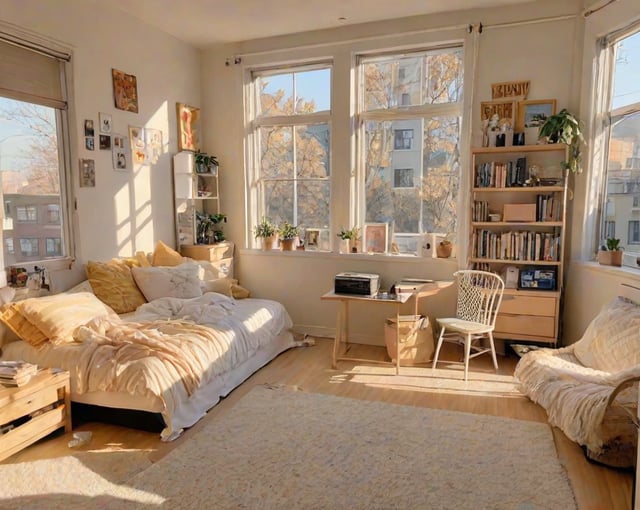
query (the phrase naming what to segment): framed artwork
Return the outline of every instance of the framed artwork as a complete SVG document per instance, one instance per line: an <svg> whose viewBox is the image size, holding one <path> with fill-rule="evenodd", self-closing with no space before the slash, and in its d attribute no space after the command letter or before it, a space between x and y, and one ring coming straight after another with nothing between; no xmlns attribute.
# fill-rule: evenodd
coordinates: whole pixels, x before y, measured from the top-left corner
<svg viewBox="0 0 640 510"><path fill-rule="evenodd" d="M108 134L112 132L112 116L108 114L104 113L99 113L100 131L102 133Z"/></svg>
<svg viewBox="0 0 640 510"><path fill-rule="evenodd" d="M115 107L119 109L131 112L138 113L138 104L137 81L136 76L128 74L112 68L113 91L114 95Z"/></svg>
<svg viewBox="0 0 640 510"><path fill-rule="evenodd" d="M499 127L508 123L510 127L513 127L515 123L516 111L516 101L510 100L497 100L495 101L491 101L481 102L481 121L487 120L491 120L493 116L497 114L499 119L498 123Z"/></svg>
<svg viewBox="0 0 640 510"><path fill-rule="evenodd" d="M111 137L108 135L99 135L99 149L102 150L110 150L111 148Z"/></svg>
<svg viewBox="0 0 640 510"><path fill-rule="evenodd" d="M386 253L387 249L388 227L388 223L366 223L364 227L364 245L366 253Z"/></svg>
<svg viewBox="0 0 640 510"><path fill-rule="evenodd" d="M320 229L305 229L305 239L304 237L305 244L305 250L319 250Z"/></svg>
<svg viewBox="0 0 640 510"><path fill-rule="evenodd" d="M94 151L94 137L85 137L85 146L86 150Z"/></svg>
<svg viewBox="0 0 640 510"><path fill-rule="evenodd" d="M115 133L112 138L112 155L113 169L117 171L129 171L131 167L130 162L130 153L126 137Z"/></svg>
<svg viewBox="0 0 640 510"><path fill-rule="evenodd" d="M516 127L518 130L522 130L526 128L538 128L546 121L547 117L556 113L556 99L545 99L543 100L529 100L518 102L518 111Z"/></svg>
<svg viewBox="0 0 640 510"><path fill-rule="evenodd" d="M526 100L529 92L530 85L530 81L514 81L512 82L504 82L491 84L492 94L492 99L495 100L505 98L519 98L519 100Z"/></svg>
<svg viewBox="0 0 640 510"><path fill-rule="evenodd" d="M85 119L84 124L84 133L85 137L93 137L94 135L94 121L91 119Z"/></svg>
<svg viewBox="0 0 640 510"><path fill-rule="evenodd" d="M80 159L80 187L95 187L95 161L92 159Z"/></svg>
<svg viewBox="0 0 640 510"><path fill-rule="evenodd" d="M198 151L200 147L200 109L181 103L177 103L178 145L179 151L189 150L190 151Z"/></svg>
<svg viewBox="0 0 640 510"><path fill-rule="evenodd" d="M130 143L131 147L132 159L134 163L145 163L146 159L146 149L144 135L142 127L133 126L129 126L129 133Z"/></svg>

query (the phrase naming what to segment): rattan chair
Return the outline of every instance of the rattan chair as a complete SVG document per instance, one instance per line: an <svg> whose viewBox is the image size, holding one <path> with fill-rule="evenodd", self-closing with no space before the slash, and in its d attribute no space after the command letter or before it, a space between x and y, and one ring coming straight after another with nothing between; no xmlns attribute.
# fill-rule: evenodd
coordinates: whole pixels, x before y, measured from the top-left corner
<svg viewBox="0 0 640 510"><path fill-rule="evenodd" d="M438 318L437 321L441 328L432 367L436 368L440 351L444 341L450 341L464 344L464 380L468 380L468 368L470 359L490 351L496 371L498 367L492 331L493 332L496 318L501 302L504 289L504 283L501 277L489 272L473 270L462 270L455 273L458 289L456 318ZM488 339L489 347L484 347L481 342L484 338Z"/></svg>

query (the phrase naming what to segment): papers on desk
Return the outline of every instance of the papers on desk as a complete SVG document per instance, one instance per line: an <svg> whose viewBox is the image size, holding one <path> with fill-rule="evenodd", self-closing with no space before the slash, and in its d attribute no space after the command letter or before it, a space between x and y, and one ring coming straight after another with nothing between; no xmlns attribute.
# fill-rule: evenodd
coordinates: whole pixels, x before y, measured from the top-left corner
<svg viewBox="0 0 640 510"><path fill-rule="evenodd" d="M404 278L394 284L395 292L398 293L412 293L421 291L431 287L435 282L432 280L424 279L408 278Z"/></svg>

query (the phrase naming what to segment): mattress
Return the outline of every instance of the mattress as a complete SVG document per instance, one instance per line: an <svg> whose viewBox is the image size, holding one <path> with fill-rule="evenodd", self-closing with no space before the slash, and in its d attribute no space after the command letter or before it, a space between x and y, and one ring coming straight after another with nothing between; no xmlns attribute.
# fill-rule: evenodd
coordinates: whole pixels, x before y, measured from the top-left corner
<svg viewBox="0 0 640 510"><path fill-rule="evenodd" d="M45 367L57 367L70 371L71 399L76 402L114 408L138 410L159 413L163 416L166 426L161 435L163 440L172 440L179 436L183 429L192 426L212 407L252 374L285 350L295 345L290 329L291 320L283 306L276 301L253 298L227 302L222 295L213 297L209 294L189 300L179 300L175 298L163 298L144 305L135 313L123 316L124 320L133 321L185 318L214 329L222 331L229 344L229 352L233 348L233 360L207 374L195 391L186 397L168 402L157 396L150 394L141 395L128 392L100 391L79 391L78 385L83 369L78 363L85 344L46 345L42 348L36 348L22 341L13 342L3 346L2 359L21 359ZM213 304L226 306L229 311L222 318L214 309Z"/></svg>

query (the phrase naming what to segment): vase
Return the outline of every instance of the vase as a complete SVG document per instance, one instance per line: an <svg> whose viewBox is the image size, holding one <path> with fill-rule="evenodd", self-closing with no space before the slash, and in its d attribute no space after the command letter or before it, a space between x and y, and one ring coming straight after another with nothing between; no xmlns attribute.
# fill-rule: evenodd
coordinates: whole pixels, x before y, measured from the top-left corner
<svg viewBox="0 0 640 510"><path fill-rule="evenodd" d="M281 239L280 242L280 246L282 251L293 251L294 249L294 243L295 239L291 238L293 239Z"/></svg>
<svg viewBox="0 0 640 510"><path fill-rule="evenodd" d="M452 244L448 243L443 244L442 242L436 245L436 254L438 258L448 258L451 256L452 250Z"/></svg>
<svg viewBox="0 0 640 510"><path fill-rule="evenodd" d="M347 254L350 253L350 239L342 239L340 240L339 249L339 253L343 254Z"/></svg>

